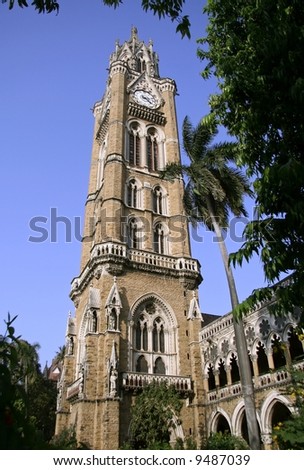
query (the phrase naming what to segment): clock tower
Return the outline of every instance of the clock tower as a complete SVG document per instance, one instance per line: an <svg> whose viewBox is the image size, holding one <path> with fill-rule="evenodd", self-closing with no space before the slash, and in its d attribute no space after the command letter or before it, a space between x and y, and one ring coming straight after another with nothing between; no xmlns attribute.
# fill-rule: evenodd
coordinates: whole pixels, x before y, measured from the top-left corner
<svg viewBox="0 0 304 470"><path fill-rule="evenodd" d="M151 41L147 44L138 39L137 30L133 27L130 39L121 45L117 42L110 59L108 78L103 99L96 103L93 110L95 120L89 188L86 202L80 273L72 282L70 296L75 306L75 314L68 319L64 365L58 391L56 433L70 426L75 426L77 441L86 443L91 449L118 449L128 438L132 402L145 385L154 381L171 383L179 393L183 403L180 419L172 429L171 439L193 437L199 444L201 437L203 386L199 337L202 319L197 298L197 289L201 279L199 262L191 257L187 220L183 208L183 180L178 178L171 182L161 179L160 172L168 162L181 162L175 106L176 85L173 79L160 77L157 56Z"/></svg>

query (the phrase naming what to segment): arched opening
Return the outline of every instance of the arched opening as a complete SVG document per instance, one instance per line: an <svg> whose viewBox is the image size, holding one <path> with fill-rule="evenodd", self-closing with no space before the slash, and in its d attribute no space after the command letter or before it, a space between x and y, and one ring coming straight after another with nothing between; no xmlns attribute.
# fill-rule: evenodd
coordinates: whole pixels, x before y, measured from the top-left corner
<svg viewBox="0 0 304 470"><path fill-rule="evenodd" d="M164 337L164 324L161 318L159 317L154 320L153 325L152 342L153 340L153 351L158 352L165 352Z"/></svg>
<svg viewBox="0 0 304 470"><path fill-rule="evenodd" d="M136 181L133 179L129 181L127 189L127 202L128 206L135 208L139 207L138 206L138 189Z"/></svg>
<svg viewBox="0 0 304 470"><path fill-rule="evenodd" d="M165 365L161 357L158 357L155 362L154 369L154 373L156 374L165 375L166 373Z"/></svg>
<svg viewBox="0 0 304 470"><path fill-rule="evenodd" d="M208 379L208 390L211 391L216 389L216 385L214 371L212 364L209 364L208 371L207 369Z"/></svg>
<svg viewBox="0 0 304 470"><path fill-rule="evenodd" d="M159 187L161 186L158 186L154 188L153 193L153 211L158 214L162 214L165 212L164 209L164 204L163 197L164 199L163 190Z"/></svg>
<svg viewBox="0 0 304 470"><path fill-rule="evenodd" d="M219 386L222 387L226 386L227 384L227 376L224 363L222 359L219 362L218 368L219 374Z"/></svg>
<svg viewBox="0 0 304 470"><path fill-rule="evenodd" d="M284 352L283 345L280 338L276 335L273 335L273 337L271 341L274 366L276 369L282 367L286 365L286 360Z"/></svg>
<svg viewBox="0 0 304 470"><path fill-rule="evenodd" d="M287 420L291 417L291 413L287 406L282 403L278 401L277 400L273 406L271 416L271 426L272 428L281 423Z"/></svg>
<svg viewBox="0 0 304 470"><path fill-rule="evenodd" d="M243 411L241 419L241 434L244 440L249 444L249 440L248 431L247 422L246 418L245 411Z"/></svg>
<svg viewBox="0 0 304 470"><path fill-rule="evenodd" d="M302 344L298 337L297 333L295 331L292 327L288 333L289 350L292 361L303 360L304 355L303 348Z"/></svg>
<svg viewBox="0 0 304 470"><path fill-rule="evenodd" d="M228 433L230 434L231 432L229 424L226 418L221 414L219 414L216 424L216 431L214 432Z"/></svg>
<svg viewBox="0 0 304 470"><path fill-rule="evenodd" d="M267 357L264 346L260 341L256 349L257 355L257 363L260 376L261 375L269 372L269 366Z"/></svg>
<svg viewBox="0 0 304 470"><path fill-rule="evenodd" d="M134 218L129 221L128 230L128 241L129 247L135 249L139 249L140 247L140 232L138 224L138 222Z"/></svg>
<svg viewBox="0 0 304 470"><path fill-rule="evenodd" d="M165 231L163 225L159 222L154 228L154 251L157 253L161 254L165 254L166 252L166 240Z"/></svg>
<svg viewBox="0 0 304 470"><path fill-rule="evenodd" d="M231 371L231 379L232 383L235 383L240 381L240 378L239 369L236 356L232 353L230 361Z"/></svg>
<svg viewBox="0 0 304 470"><path fill-rule="evenodd" d="M139 133L140 128L138 123L134 122L130 125L129 140L129 161L130 165L139 167L140 166L141 158L141 143Z"/></svg>
<svg viewBox="0 0 304 470"><path fill-rule="evenodd" d="M136 365L136 372L148 373L148 365L146 360L144 356L142 355L138 357Z"/></svg>
<svg viewBox="0 0 304 470"><path fill-rule="evenodd" d="M148 132L146 140L147 160L147 166L149 171L158 171L159 167L158 161L159 159L159 154L157 137L157 133L155 129L151 128Z"/></svg>
<svg viewBox="0 0 304 470"><path fill-rule="evenodd" d="M177 375L176 330L176 321L173 312L157 297L145 296L145 300L141 300L134 309L134 315L132 315L132 322L130 325L132 341L129 350L131 367L135 369L137 358L144 351L144 355L148 365L148 374L160 374Z"/></svg>

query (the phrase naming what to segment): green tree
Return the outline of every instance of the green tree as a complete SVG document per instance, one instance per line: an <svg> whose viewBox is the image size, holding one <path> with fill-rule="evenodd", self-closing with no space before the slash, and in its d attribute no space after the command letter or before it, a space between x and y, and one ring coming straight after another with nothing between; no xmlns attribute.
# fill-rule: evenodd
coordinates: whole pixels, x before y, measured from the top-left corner
<svg viewBox="0 0 304 470"><path fill-rule="evenodd" d="M66 351L66 347L64 344L62 347L61 345L56 353L56 355L54 361L56 363L62 363L64 360L65 355Z"/></svg>
<svg viewBox="0 0 304 470"><path fill-rule="evenodd" d="M57 386L56 382L52 381L47 378L39 371L34 381L33 381L28 384L27 397L27 410L28 418L32 424L36 431L40 433L42 441L48 444L55 432L56 409L57 395Z"/></svg>
<svg viewBox="0 0 304 470"><path fill-rule="evenodd" d="M26 341L16 336L13 324L16 318L11 318L9 314L5 322L6 328L4 335L0 336L0 449L41 449L48 448L47 440L51 437L54 430L54 417L56 398L56 390L51 383L45 383L39 367L37 351L37 345L31 345Z"/></svg>
<svg viewBox="0 0 304 470"><path fill-rule="evenodd" d="M219 432L211 434L209 438L207 439L206 443L203 447L203 449L208 450L244 450L248 449L248 444L244 439L237 436L232 435L229 433L223 433Z"/></svg>
<svg viewBox="0 0 304 470"><path fill-rule="evenodd" d="M170 449L170 428L174 427L175 420L178 419L179 413L182 407L182 404L178 394L173 386L169 386L165 383L151 383L145 387L141 393L136 398L135 403L132 407L131 411L130 434L130 448L135 449Z"/></svg>
<svg viewBox="0 0 304 470"><path fill-rule="evenodd" d="M24 387L24 377L22 373L20 357L18 356L20 338L15 336L15 330L13 324L16 317L11 318L9 314L6 323L6 330L3 336L0 337L0 449L21 449L32 448L34 444L38 445L38 439L36 439L35 431L32 427L27 418L27 407L26 405L27 399Z"/></svg>
<svg viewBox="0 0 304 470"><path fill-rule="evenodd" d="M291 383L287 388L285 392L295 399L295 403L296 413L292 414L289 419L276 425L273 430L273 439L275 444L279 449L284 450L294 449L295 450L304 450L304 375L303 371L293 371L291 373Z"/></svg>
<svg viewBox="0 0 304 470"><path fill-rule="evenodd" d="M182 37L186 36L190 37L190 23L188 15L181 16L185 0L141 0L141 4L144 11L151 11L154 15L158 15L159 18L168 17L173 21L179 22L176 28L177 32L181 33ZM31 4L39 13L44 13L59 12L59 3L55 0L33 0ZM28 3L27 0L2 0L2 3L9 3L9 9L11 9L17 4L20 8L28 7ZM123 0L103 0L103 4L116 8L123 3Z"/></svg>
<svg viewBox="0 0 304 470"><path fill-rule="evenodd" d="M234 165L237 147L235 143L231 142L212 144L217 132L217 128L214 120L209 118L201 121L197 127L193 127L188 117L185 117L182 131L184 149L190 161L189 165L173 163L166 166L162 176L168 178L185 177L186 181L184 202L186 213L193 223L201 222L216 234L216 239L220 249L228 283L232 308L236 308L239 302L232 269L229 264L229 258L225 242L224 231L228 230L230 213L236 216L247 215L243 200L245 195L252 195L249 182L245 175ZM234 318L234 327L243 395L245 404L248 431L251 448L256 449L260 447L259 431L256 417L253 386L247 346L242 322Z"/></svg>
<svg viewBox="0 0 304 470"><path fill-rule="evenodd" d="M20 339L14 344L17 350L18 358L18 367L14 372L16 375L15 380L16 380L23 384L26 393L27 393L29 384L33 383L35 380L37 378L40 366L39 361L38 350L41 346L37 343L31 344L25 340Z"/></svg>
<svg viewBox="0 0 304 470"><path fill-rule="evenodd" d="M248 224L245 230L245 243L238 252L231 257L234 264L249 260L255 253L261 257L268 286L257 290L236 310L236 315L243 315L259 301L275 297L274 309L279 313L293 310L295 305L304 305L304 168L303 164L304 144L304 62L303 58L304 44L304 2L300 0L208 0L205 10L209 19L207 36L200 41L202 45L198 55L205 61L204 78L215 77L219 91L210 98L211 111L239 143L239 162L248 166L250 174L255 177L254 187L256 192L257 218ZM278 284L279 279L289 273L293 273L290 282Z"/></svg>

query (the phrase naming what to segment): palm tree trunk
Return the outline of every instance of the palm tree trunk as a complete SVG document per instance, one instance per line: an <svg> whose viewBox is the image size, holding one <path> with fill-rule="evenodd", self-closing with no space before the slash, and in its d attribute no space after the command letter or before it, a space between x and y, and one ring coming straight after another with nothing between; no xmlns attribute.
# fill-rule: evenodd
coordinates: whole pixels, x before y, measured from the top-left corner
<svg viewBox="0 0 304 470"><path fill-rule="evenodd" d="M248 433L250 449L256 450L260 450L260 435L255 406L254 394L254 390L248 352L247 344L242 320L237 320L233 315L233 321L238 359L243 398L244 398L245 411ZM210 201L207 201L207 205L213 228L216 235L225 269L230 294L232 309L234 309L239 303L234 277L230 266L228 254L221 227L218 223L214 214Z"/></svg>

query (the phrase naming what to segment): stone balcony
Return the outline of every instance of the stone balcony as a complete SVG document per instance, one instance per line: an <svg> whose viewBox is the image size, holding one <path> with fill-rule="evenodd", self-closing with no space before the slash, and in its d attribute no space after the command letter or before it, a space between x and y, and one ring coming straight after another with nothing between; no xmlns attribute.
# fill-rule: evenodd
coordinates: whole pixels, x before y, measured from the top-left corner
<svg viewBox="0 0 304 470"><path fill-rule="evenodd" d="M78 278L73 278L70 295L72 299L90 281L93 272L97 278L104 266L110 273L115 275L121 271L126 267L146 271L168 274L173 276L192 280L196 283L201 281L200 268L200 264L198 260L186 257L177 257L136 249L129 249L124 243L112 242L104 242L94 246L91 252L90 260Z"/></svg>
<svg viewBox="0 0 304 470"><path fill-rule="evenodd" d="M178 376L162 375L148 374L136 372L127 372L122 374L122 381L121 385L122 389L135 391L141 389L148 384L155 383L160 384L165 382L168 386L173 385L177 391L183 395L188 396L193 393L193 389L191 379L189 376ZM80 377L67 387L66 398L71 402L75 401L84 397L83 390L83 377Z"/></svg>
<svg viewBox="0 0 304 470"><path fill-rule="evenodd" d="M173 385L178 392L183 394L188 395L193 393L191 378L188 376L180 376L160 375L150 374L135 372L127 372L122 374L122 388L126 390L139 390L143 388L143 387L152 383L158 383L156 384L165 383L168 385Z"/></svg>
<svg viewBox="0 0 304 470"><path fill-rule="evenodd" d="M254 387L256 392L260 391L268 387L279 387L286 384L291 381L291 376L289 372L284 368L277 370L254 377ZM222 400L226 400L233 397L241 395L242 389L240 382L235 383L224 387L220 387L214 390L207 392L207 402L210 403L218 402ZM292 365L295 371L304 371L304 361L302 361Z"/></svg>

